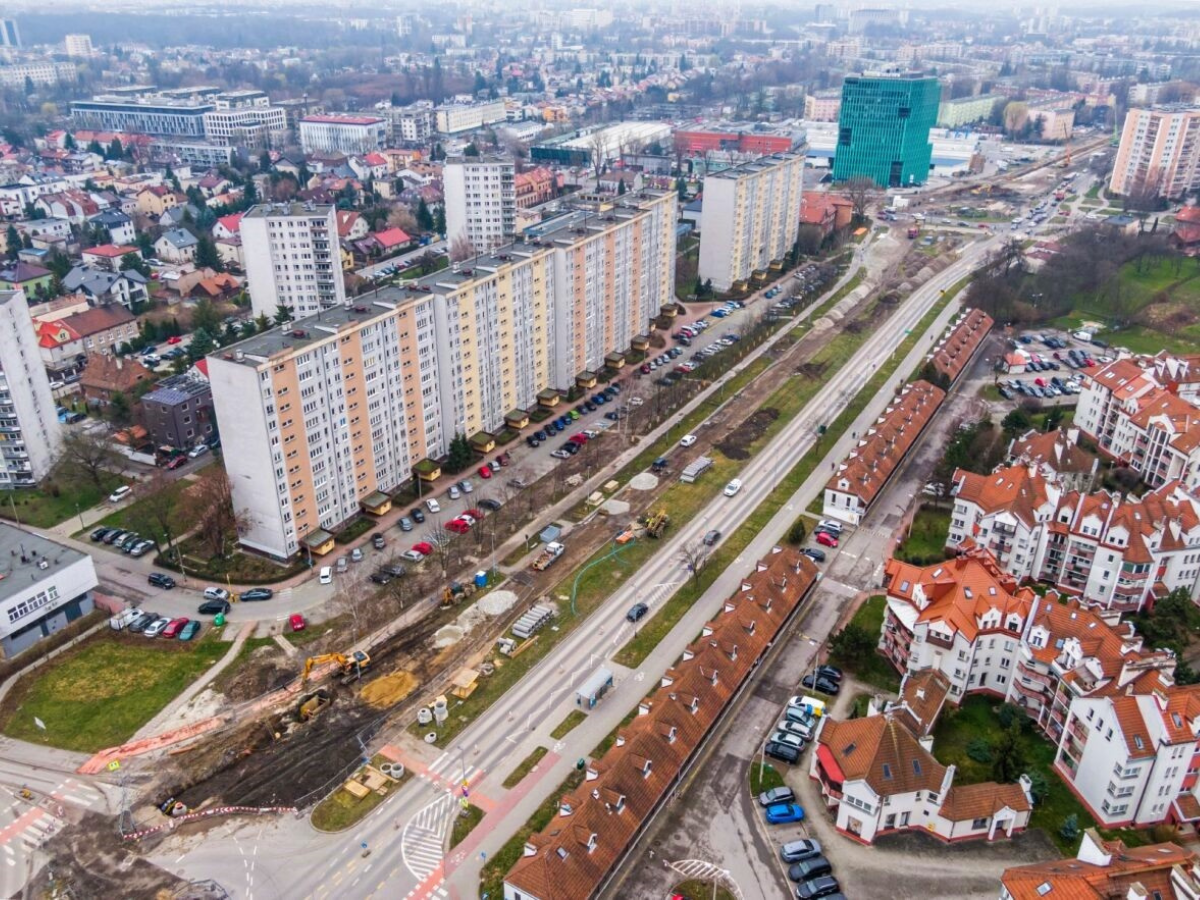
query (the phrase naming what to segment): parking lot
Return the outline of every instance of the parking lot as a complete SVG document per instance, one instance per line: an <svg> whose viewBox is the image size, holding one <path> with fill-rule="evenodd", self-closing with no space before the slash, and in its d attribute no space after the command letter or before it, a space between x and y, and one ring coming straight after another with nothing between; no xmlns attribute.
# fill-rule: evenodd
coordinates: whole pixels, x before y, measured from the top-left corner
<svg viewBox="0 0 1200 900"><path fill-rule="evenodd" d="M1073 403L1083 380L1083 370L1112 360L1101 340L1099 347L1093 340L1083 340L1078 336L1055 330L1021 332L1008 340L1005 348L1007 375L999 380L1001 396L1008 400L1031 398L1050 403Z"/></svg>

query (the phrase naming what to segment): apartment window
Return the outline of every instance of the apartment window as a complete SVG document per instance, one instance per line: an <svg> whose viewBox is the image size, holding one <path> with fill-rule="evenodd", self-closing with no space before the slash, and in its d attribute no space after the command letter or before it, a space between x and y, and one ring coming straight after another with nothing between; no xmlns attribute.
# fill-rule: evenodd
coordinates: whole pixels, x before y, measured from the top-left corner
<svg viewBox="0 0 1200 900"><path fill-rule="evenodd" d="M971 828L974 830L981 830L987 828L989 820L987 817L973 819Z"/></svg>

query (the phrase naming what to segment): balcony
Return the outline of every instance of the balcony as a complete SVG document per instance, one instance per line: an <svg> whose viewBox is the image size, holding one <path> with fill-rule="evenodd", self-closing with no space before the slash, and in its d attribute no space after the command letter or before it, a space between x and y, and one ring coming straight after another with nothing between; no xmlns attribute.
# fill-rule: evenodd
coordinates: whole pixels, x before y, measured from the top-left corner
<svg viewBox="0 0 1200 900"><path fill-rule="evenodd" d="M926 642L948 649L953 649L954 642L952 637L947 637L933 631L926 632Z"/></svg>
<svg viewBox="0 0 1200 900"><path fill-rule="evenodd" d="M1037 685L1028 685L1016 678L1012 683L1017 692L1023 696L1040 704L1044 703L1049 699L1044 688Z"/></svg>
<svg viewBox="0 0 1200 900"><path fill-rule="evenodd" d="M1081 742L1081 745L1087 741L1089 736L1089 729L1076 719L1072 719L1067 730L1070 735Z"/></svg>

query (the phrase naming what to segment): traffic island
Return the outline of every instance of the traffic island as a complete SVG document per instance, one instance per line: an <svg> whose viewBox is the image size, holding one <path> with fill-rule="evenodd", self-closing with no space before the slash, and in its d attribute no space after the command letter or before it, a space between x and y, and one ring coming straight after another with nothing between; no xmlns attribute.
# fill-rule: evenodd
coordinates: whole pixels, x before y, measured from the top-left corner
<svg viewBox="0 0 1200 900"><path fill-rule="evenodd" d="M483 818L484 814L483 810L471 804L459 809L459 814L455 817L451 833L449 846L451 850L464 840Z"/></svg>
<svg viewBox="0 0 1200 900"><path fill-rule="evenodd" d="M314 808L310 818L311 823L316 830L327 832L340 832L358 823L377 807L410 777L410 773L397 763L390 762L385 756L377 754L368 765L362 766L332 793Z"/></svg>

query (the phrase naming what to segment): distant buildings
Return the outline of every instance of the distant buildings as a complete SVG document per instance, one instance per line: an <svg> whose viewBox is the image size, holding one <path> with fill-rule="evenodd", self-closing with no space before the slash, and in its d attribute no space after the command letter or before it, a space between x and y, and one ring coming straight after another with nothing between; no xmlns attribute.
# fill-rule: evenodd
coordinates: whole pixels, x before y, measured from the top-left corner
<svg viewBox="0 0 1200 900"><path fill-rule="evenodd" d="M674 302L675 193L630 196L599 210L574 211L539 225L531 238L414 281L411 289L385 288L356 304L341 304L234 345L209 358L209 372L237 507L249 511L254 523L242 539L246 545L276 557L290 557L306 546L305 539L332 530L411 476L418 461L443 457L454 435L500 431L510 413L523 419L527 409L557 405L559 393L608 363L623 365L621 353L646 336L650 323L665 304ZM247 265L257 256L271 269L269 252L251 251L247 240ZM252 283L253 308L272 312ZM244 241L256 211L251 209L240 225Z"/></svg>
<svg viewBox="0 0 1200 900"><path fill-rule="evenodd" d="M34 330L25 296L21 291L0 292L0 438L0 489L33 487L50 472L61 446L61 426L57 418L56 408L38 346L38 337Z"/></svg>
<svg viewBox="0 0 1200 900"><path fill-rule="evenodd" d="M90 36L86 34L68 34L64 36L64 49L67 56L71 58L87 58L91 56L93 52L92 42Z"/></svg>
<svg viewBox="0 0 1200 900"><path fill-rule="evenodd" d="M512 240L515 233L515 213L517 208L515 186L515 168L512 158L490 157L458 157L447 160L442 172L447 238L451 242L465 238L477 252L487 253Z"/></svg>
<svg viewBox="0 0 1200 900"><path fill-rule="evenodd" d="M707 175L704 181L699 276L703 282L711 279L714 290L726 291L735 285L747 285L756 272L765 273L773 265L779 268L797 240L801 202L804 158L801 154L784 153L761 158L755 161Z"/></svg>
<svg viewBox="0 0 1200 900"><path fill-rule="evenodd" d="M94 604L92 592L99 584L91 557L67 545L50 540L37 533L0 522L0 554L4 561L4 578L0 580L0 658L9 659L92 611Z"/></svg>
<svg viewBox="0 0 1200 900"><path fill-rule="evenodd" d="M945 101L940 104L936 123L938 127L949 128L957 128L984 120L990 117L997 101L1003 98L996 94L984 94L976 96L964 97Z"/></svg>
<svg viewBox="0 0 1200 900"><path fill-rule="evenodd" d="M363 154L381 149L386 145L388 124L385 119L373 116L361 116L327 114L304 116L299 123L299 136L301 147L306 154Z"/></svg>
<svg viewBox="0 0 1200 900"><path fill-rule="evenodd" d="M253 207L242 217L239 227L248 288L254 313L274 317L279 307L286 307L298 319L345 302L346 297L338 253L336 209L332 206L321 206L296 202L285 204L264 204Z"/></svg>
<svg viewBox="0 0 1200 900"><path fill-rule="evenodd" d="M0 19L0 46L12 48L21 48L21 41L17 24L14 19Z"/></svg>
<svg viewBox="0 0 1200 900"><path fill-rule="evenodd" d="M805 99L804 116L805 120L820 121L837 121L841 105L841 90L835 89L831 90L819 91L806 95Z"/></svg>
<svg viewBox="0 0 1200 900"><path fill-rule="evenodd" d="M447 105L437 107L434 111L436 131L440 134L451 135L477 130L491 124L506 121L506 109L502 99L480 103Z"/></svg>
<svg viewBox="0 0 1200 900"><path fill-rule="evenodd" d="M880 187L893 187L923 184L928 178L932 156L929 134L937 119L941 87L937 78L906 74L848 76L843 84L838 136L833 167L834 181L842 181L856 177L869 177Z"/></svg>
<svg viewBox="0 0 1200 900"><path fill-rule="evenodd" d="M1144 194L1153 197L1176 199L1200 187L1200 107L1156 107L1152 108L1131 108L1127 114L1109 185L1110 192L1121 195Z"/></svg>

